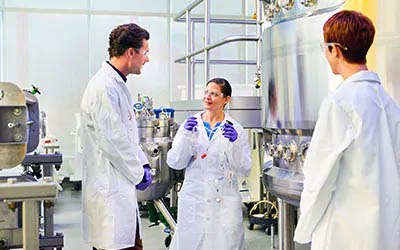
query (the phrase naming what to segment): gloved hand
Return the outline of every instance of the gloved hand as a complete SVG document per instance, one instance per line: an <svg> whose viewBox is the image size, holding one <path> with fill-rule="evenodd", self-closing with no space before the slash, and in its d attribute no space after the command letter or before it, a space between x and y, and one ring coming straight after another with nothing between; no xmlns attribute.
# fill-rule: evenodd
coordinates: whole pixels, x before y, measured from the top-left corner
<svg viewBox="0 0 400 250"><path fill-rule="evenodd" d="M233 142L237 140L238 134L236 130L234 128L232 124L227 122L226 124L225 122L223 136L229 139L230 142Z"/></svg>
<svg viewBox="0 0 400 250"><path fill-rule="evenodd" d="M142 181L138 184L136 185L136 189L143 191L144 190L152 183L152 178L150 170L152 170L151 169L148 163L143 166L144 170L144 175Z"/></svg>
<svg viewBox="0 0 400 250"><path fill-rule="evenodd" d="M193 131L193 129L196 125L197 127L198 122L195 120L198 118L191 116L193 117L189 117L184 125L184 128L189 131Z"/></svg>

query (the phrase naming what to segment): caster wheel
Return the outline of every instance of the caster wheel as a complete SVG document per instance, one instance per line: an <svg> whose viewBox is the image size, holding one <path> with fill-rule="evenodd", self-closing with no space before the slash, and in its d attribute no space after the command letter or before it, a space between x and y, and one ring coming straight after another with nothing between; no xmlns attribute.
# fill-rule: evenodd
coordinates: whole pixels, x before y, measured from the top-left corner
<svg viewBox="0 0 400 250"><path fill-rule="evenodd" d="M169 235L165 238L164 243L167 248L169 248L170 245L172 240L172 236L170 235Z"/></svg>
<svg viewBox="0 0 400 250"><path fill-rule="evenodd" d="M254 230L254 224L249 224L249 228L248 226L249 230Z"/></svg>
<svg viewBox="0 0 400 250"><path fill-rule="evenodd" d="M74 190L77 191L81 191L82 187L82 185L80 181L78 183L77 181L74 185Z"/></svg>

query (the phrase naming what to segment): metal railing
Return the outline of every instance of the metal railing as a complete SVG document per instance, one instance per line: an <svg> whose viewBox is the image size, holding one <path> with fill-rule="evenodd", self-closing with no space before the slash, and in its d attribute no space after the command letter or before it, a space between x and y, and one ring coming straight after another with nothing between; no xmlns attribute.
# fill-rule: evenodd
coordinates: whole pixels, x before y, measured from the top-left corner
<svg viewBox="0 0 400 250"><path fill-rule="evenodd" d="M204 79L209 79L210 71L210 64L228 64L251 65L256 65L258 71L260 67L261 40L260 42L261 32L261 20L262 0L257 0L257 20L246 20L222 18L210 18L210 0L196 0L188 5L185 9L178 13L174 20L178 22L186 22L186 55L175 60L176 63L186 63L187 100L195 100L195 85L194 80L195 64L202 63L204 64ZM257 42L257 48L256 61L244 60L210 60L210 50L222 46L222 45L237 41L253 41ZM242 24L251 25L257 25L257 36L230 36L213 44L210 44L210 23ZM204 22L204 48L194 51L194 38L195 24L200 22ZM204 18L192 17L190 12L202 2L204 2ZM204 53L204 60L199 60L193 58L193 57L202 53Z"/></svg>

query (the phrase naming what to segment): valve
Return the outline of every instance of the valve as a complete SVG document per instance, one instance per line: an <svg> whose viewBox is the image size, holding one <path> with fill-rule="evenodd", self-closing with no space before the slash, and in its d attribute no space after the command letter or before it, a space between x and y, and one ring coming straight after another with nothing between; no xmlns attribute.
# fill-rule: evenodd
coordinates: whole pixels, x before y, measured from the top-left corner
<svg viewBox="0 0 400 250"><path fill-rule="evenodd" d="M277 158L282 158L283 156L284 150L285 152L286 147L279 143L276 148L275 155Z"/></svg>
<svg viewBox="0 0 400 250"><path fill-rule="evenodd" d="M304 163L307 153L309 146L309 144L307 143L305 143L301 145L300 153L301 161Z"/></svg>
<svg viewBox="0 0 400 250"><path fill-rule="evenodd" d="M317 0L302 0L301 3L302 4L306 7L310 7L314 5L319 1Z"/></svg>
<svg viewBox="0 0 400 250"><path fill-rule="evenodd" d="M275 144L267 143L267 151L269 155L273 157L276 149L276 145Z"/></svg>
<svg viewBox="0 0 400 250"><path fill-rule="evenodd" d="M295 161L297 156L297 146L295 142L290 142L285 148L285 150L283 156L283 157L286 161L291 162Z"/></svg>
<svg viewBox="0 0 400 250"><path fill-rule="evenodd" d="M10 211L15 212L17 207L17 203L15 202L8 202L7 205L9 210L12 210Z"/></svg>
<svg viewBox="0 0 400 250"><path fill-rule="evenodd" d="M283 8L287 10L289 10L294 6L295 0L279 0L279 5Z"/></svg>

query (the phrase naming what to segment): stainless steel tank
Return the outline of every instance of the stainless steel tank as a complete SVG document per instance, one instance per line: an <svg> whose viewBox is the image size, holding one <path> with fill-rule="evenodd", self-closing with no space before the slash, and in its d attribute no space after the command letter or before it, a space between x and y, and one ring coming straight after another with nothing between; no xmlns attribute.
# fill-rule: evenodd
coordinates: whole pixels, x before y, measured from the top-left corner
<svg viewBox="0 0 400 250"><path fill-rule="evenodd" d="M303 184L302 165L305 159L312 132L316 122L321 102L335 82L320 46L323 40L322 29L324 23L340 5L341 1L318 7L314 7L314 12L307 12L311 9L294 0L291 9L285 10L281 5L279 14L272 19L272 26L266 29L262 34L263 46L262 52L263 104L262 120L264 129L273 134L272 141L266 142L268 154L273 157L272 168L264 169L263 176L264 182L270 191L283 200L298 207Z"/></svg>
<svg viewBox="0 0 400 250"><path fill-rule="evenodd" d="M138 201L146 201L159 199L165 196L175 181L175 171L169 168L166 162L167 153L172 145L172 140L177 128L172 115L165 112L161 112L157 115L152 112L152 108L145 111L136 111L137 115L139 135L140 139L140 146L146 155L151 167L152 183L145 191L138 191Z"/></svg>
<svg viewBox="0 0 400 250"><path fill-rule="evenodd" d="M320 48L320 44L323 40L322 27L326 20L336 12L354 3L356 1L328 0L292 1L288 0L278 1L270 0L265 6L265 14L270 18L271 26L265 29L262 35L263 46L262 51L262 80L263 84L262 113L262 124L265 131L273 133L272 141L267 141L267 149L274 160L272 168L265 169L263 176L265 183L272 192L282 199L294 205L298 205L303 181L302 166L317 118L321 102L342 80L339 76L334 76L325 58L324 53ZM400 2L393 0L377 2L376 38L370 53L368 64L380 75L383 85L391 96L400 103L400 73L395 69L400 57L400 49L399 26L395 25L396 11L400 6Z"/></svg>
<svg viewBox="0 0 400 250"><path fill-rule="evenodd" d="M395 0L381 1L372 1L365 3L350 0L346 1L338 0L266 0L264 7L265 16L271 21L271 26L265 29L262 35L262 123L266 139L267 151L272 158L272 162L267 162L263 170L263 180L268 189L279 198L279 249L289 250L294 249L293 235L295 222L293 216L295 208L299 203L304 180L302 170L308 147L318 116L319 109L323 99L327 96L329 91L334 89L342 79L333 75L321 49L320 44L323 40L322 28L325 21L337 11L347 8L355 8L369 4L374 13L364 13L371 17L375 23L377 31L374 44L369 53L368 62L369 67L378 73L385 88L392 97L400 104L400 74L396 66L400 58L400 26L396 25L397 11L400 6L400 2Z"/></svg>

